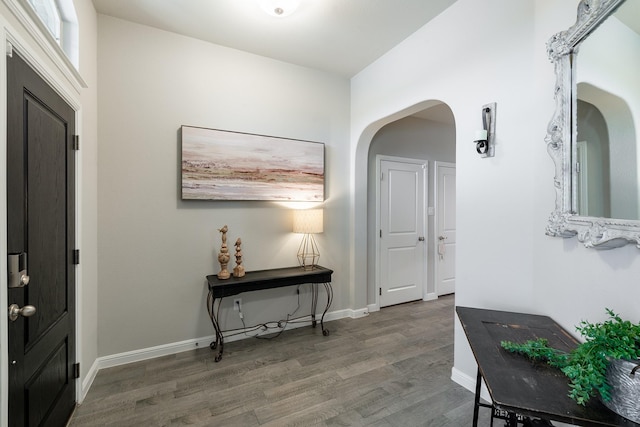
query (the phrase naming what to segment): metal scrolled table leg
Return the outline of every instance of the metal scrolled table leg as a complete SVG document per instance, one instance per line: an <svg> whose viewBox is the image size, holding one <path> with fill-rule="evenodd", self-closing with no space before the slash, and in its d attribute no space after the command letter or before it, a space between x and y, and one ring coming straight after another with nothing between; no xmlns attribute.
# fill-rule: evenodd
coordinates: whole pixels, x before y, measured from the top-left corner
<svg viewBox="0 0 640 427"><path fill-rule="evenodd" d="M321 325L322 331L324 336L328 336L330 333L328 329L325 329L324 324L324 318L332 302L333 298L333 294L332 287L330 282L325 282L324 285L327 295L327 304L323 312L321 319Z"/></svg>
<svg viewBox="0 0 640 427"><path fill-rule="evenodd" d="M215 350L219 345L219 350L217 355L215 356L214 361L217 362L221 361L224 345L223 335L218 323L218 314L221 304L222 298L218 299L218 303L217 310L215 310L215 306L216 298L213 297L211 292L210 292L207 299L207 307L212 324L214 328L216 337L215 341L210 343L210 349Z"/></svg>
<svg viewBox="0 0 640 427"><path fill-rule="evenodd" d="M318 292L318 284L316 283L312 283L312 292L311 311L312 327L315 328L317 324L316 317L317 308Z"/></svg>

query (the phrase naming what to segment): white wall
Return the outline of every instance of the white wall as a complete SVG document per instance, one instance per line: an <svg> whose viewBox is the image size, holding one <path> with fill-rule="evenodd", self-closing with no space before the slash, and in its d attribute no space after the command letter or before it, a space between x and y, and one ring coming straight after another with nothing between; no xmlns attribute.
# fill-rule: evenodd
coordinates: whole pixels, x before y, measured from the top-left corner
<svg viewBox="0 0 640 427"><path fill-rule="evenodd" d="M454 114L456 126L457 201L456 300L459 305L505 307L527 309L532 296L532 215L534 174L539 173L529 157L536 147L544 151L544 130L523 132L523 128L530 129L534 110L530 101L538 96L530 82L533 78L533 65L531 36L533 31L533 2L481 1L459 1L352 80L352 141L355 147L356 191L362 185L357 179L358 169L366 167L365 158L371 131L393 118L396 112L409 109L425 100L438 99L450 106ZM481 106L490 102L497 102L497 126L496 157L483 159L478 155L472 142L475 130L482 126ZM456 366L473 375L471 355L463 350L467 341L456 332ZM470 31L464 26L469 22L484 22L483 31ZM366 244L356 222L355 248ZM356 194L355 218L363 216L362 205Z"/></svg>
<svg viewBox="0 0 640 427"><path fill-rule="evenodd" d="M352 156L355 166L352 177L354 189L354 258L356 272L366 269L366 261L357 253L366 246L366 219L365 180L360 177L367 166L366 157L369 144L375 131L390 121L414 111L425 100L438 99L451 106L456 122L457 204L457 288L456 301L458 305L548 314L570 330L582 319L599 320L604 317L604 307L610 307L637 322L640 317L638 275L640 271L640 255L634 246L603 253L584 248L576 241L547 237L544 232L549 215L554 208L553 163L547 154L544 140L547 124L554 110L553 91L555 81L553 67L546 57L545 43L555 33L566 29L575 22L577 1L532 0L515 2L504 0L460 0L435 19L352 79ZM481 106L492 101L497 102L497 142L495 158L482 159L477 155L471 142L475 130L481 126ZM456 325L454 373L471 381L475 379L475 365L462 330ZM354 274L356 302L364 300L368 285Z"/></svg>
<svg viewBox="0 0 640 427"><path fill-rule="evenodd" d="M213 330L205 308L206 287L205 276L220 270L215 258L221 242L217 229L227 224L230 242L241 236L246 271L297 265L296 253L301 236L291 233L291 214L288 208L271 202L181 201L179 190L180 156L179 131L181 124L315 141L326 143L326 175L325 232L317 237L321 255L320 263L334 270L333 283L335 297L331 312L349 307L347 242L348 176L349 83L347 79L100 15L98 46L100 123L99 128L99 297L98 322L99 356L105 356L213 335ZM294 287L242 295L246 324L282 319L297 307ZM224 329L242 325L231 309L232 299L225 299L221 314Z"/></svg>
<svg viewBox="0 0 640 427"><path fill-rule="evenodd" d="M534 241L535 304L567 328L574 330L574 326L581 320L599 321L606 317L605 307L610 308L632 321L636 322L640 321L640 307L637 303L640 297L640 289L637 278L640 273L640 252L633 246L607 251L586 250L575 238L567 240L547 237L538 233ZM566 29L575 22L575 7L569 2L560 6L552 1L536 2L537 30L535 35L536 45L542 45L551 34ZM535 194L535 219L534 226L537 230L545 226L546 214L553 208L552 201L546 201L546 189L536 189ZM541 91L552 82L552 69L542 51L537 59L540 81L537 85ZM552 101L545 99L539 107L552 112ZM547 160L546 152L536 152L538 165ZM551 77L543 78L542 70Z"/></svg>

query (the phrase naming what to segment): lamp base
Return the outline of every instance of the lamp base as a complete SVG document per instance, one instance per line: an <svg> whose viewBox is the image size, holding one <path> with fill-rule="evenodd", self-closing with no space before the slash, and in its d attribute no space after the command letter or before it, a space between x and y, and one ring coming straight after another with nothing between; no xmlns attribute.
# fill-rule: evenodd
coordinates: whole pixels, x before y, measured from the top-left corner
<svg viewBox="0 0 640 427"><path fill-rule="evenodd" d="M304 234L304 235L298 250L297 256L299 264L304 270L312 270L317 267L320 255L317 245L314 238L312 234Z"/></svg>

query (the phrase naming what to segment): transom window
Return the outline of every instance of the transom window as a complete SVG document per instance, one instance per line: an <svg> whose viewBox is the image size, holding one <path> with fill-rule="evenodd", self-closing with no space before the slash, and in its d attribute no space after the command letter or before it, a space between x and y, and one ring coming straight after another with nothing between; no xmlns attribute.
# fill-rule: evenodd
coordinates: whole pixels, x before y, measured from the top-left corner
<svg viewBox="0 0 640 427"><path fill-rule="evenodd" d="M60 44L62 22L55 0L28 0L36 13L40 18L56 41Z"/></svg>
<svg viewBox="0 0 640 427"><path fill-rule="evenodd" d="M73 4L73 0L27 0L28 3L42 22L55 41L62 49L71 62L77 69L79 64L79 42L78 21L75 9Z"/></svg>

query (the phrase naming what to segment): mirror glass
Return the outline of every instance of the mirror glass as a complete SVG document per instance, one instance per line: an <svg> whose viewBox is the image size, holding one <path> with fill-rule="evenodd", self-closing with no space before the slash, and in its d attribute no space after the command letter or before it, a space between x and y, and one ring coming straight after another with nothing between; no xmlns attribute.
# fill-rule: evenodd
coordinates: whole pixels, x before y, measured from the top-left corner
<svg viewBox="0 0 640 427"><path fill-rule="evenodd" d="M571 152L572 158L572 211L581 216L611 218L630 220L640 220L640 164L638 143L640 120L640 1L633 0L625 2L578 45L572 57L575 94L572 98L572 103L575 107L575 120L577 132L573 132Z"/></svg>

